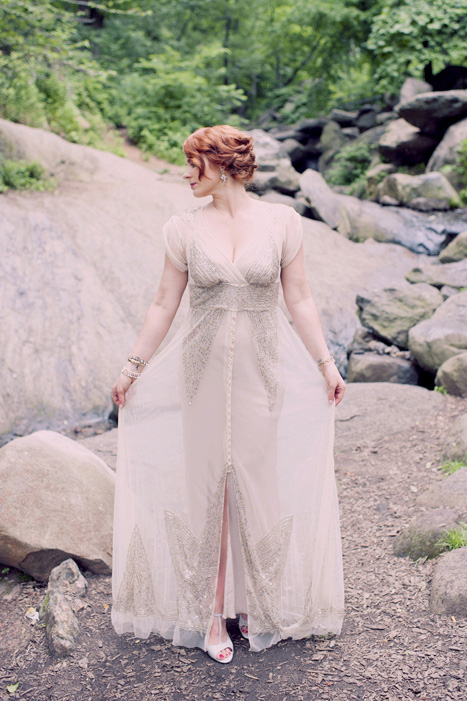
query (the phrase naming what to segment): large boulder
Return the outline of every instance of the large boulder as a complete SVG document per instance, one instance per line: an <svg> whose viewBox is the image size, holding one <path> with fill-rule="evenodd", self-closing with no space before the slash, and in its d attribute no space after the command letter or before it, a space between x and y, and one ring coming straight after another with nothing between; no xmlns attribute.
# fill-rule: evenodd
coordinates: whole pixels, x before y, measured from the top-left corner
<svg viewBox="0 0 467 701"><path fill-rule="evenodd" d="M440 213L430 214L410 210L406 208L384 206L373 202L346 195L337 195L339 202L345 206L350 223L351 232L347 235L354 240L360 241L370 238L383 242L397 243L417 253L424 253L430 255L437 255L449 239L464 230L467 224L467 215L462 214L456 217L453 213L441 215Z"/></svg>
<svg viewBox="0 0 467 701"><path fill-rule="evenodd" d="M419 94L428 92L432 91L431 85L425 81L422 81L412 77L405 78L405 80L400 91L399 104L410 100ZM397 105L396 108L397 111Z"/></svg>
<svg viewBox="0 0 467 701"><path fill-rule="evenodd" d="M467 119L463 119L449 128L441 141L433 153L428 162L426 170L428 172L438 171L445 166L452 166L457 163L459 157L458 150L461 144L467 137Z"/></svg>
<svg viewBox="0 0 467 701"><path fill-rule="evenodd" d="M435 378L435 385L445 387L449 394L451 394L463 397L467 397L467 352L464 352L447 359L439 368Z"/></svg>
<svg viewBox="0 0 467 701"><path fill-rule="evenodd" d="M320 137L319 146L321 153L319 160L319 169L324 174L331 164L334 157L345 143L345 136L342 132L341 127L335 122L329 121L324 128Z"/></svg>
<svg viewBox="0 0 467 701"><path fill-rule="evenodd" d="M59 186L55 192L7 192L0 197L0 214L3 246L9 253L0 257L3 341L0 345L0 362L3 378L0 400L0 434L21 435L37 428L57 428L106 416L112 408L110 390L136 338L159 281L163 266L164 248L161 233L162 226L174 212L194 205L193 196L186 187L147 168L110 153L68 142L52 133L0 120L0 135L16 144L16 153L25 158L39 160L58 178Z"/></svg>
<svg viewBox="0 0 467 701"><path fill-rule="evenodd" d="M430 264L418 266L407 274L406 279L412 283L426 283L440 288L446 285L450 287L459 289L463 288L467 288L467 258L459 261L442 265Z"/></svg>
<svg viewBox="0 0 467 701"><path fill-rule="evenodd" d="M427 134L439 135L446 131L449 126L467 116L467 90L451 90L445 91L429 92L417 95L399 106L399 113L401 117Z"/></svg>
<svg viewBox="0 0 467 701"><path fill-rule="evenodd" d="M262 168L262 163L278 163L282 158L287 158L287 154L282 143L265 131L260 129L253 129L247 133L253 138L253 146L256 160L260 169Z"/></svg>
<svg viewBox="0 0 467 701"><path fill-rule="evenodd" d="M421 505L429 507L444 507L456 510L460 514L464 517L467 513L467 467L462 467L451 475L438 482L425 492L420 495L418 500Z"/></svg>
<svg viewBox="0 0 467 701"><path fill-rule="evenodd" d="M432 581L430 601L430 608L433 613L443 614L460 618L467 618L467 546L449 552L442 555L436 564Z"/></svg>
<svg viewBox="0 0 467 701"><path fill-rule="evenodd" d="M115 475L103 461L88 450L65 436L49 431L40 431L26 437L13 440L0 450L0 477L3 503L0 519L0 562L18 568L40 581L47 580L52 569L64 560L70 557L93 572L109 574L111 570L114 490Z"/></svg>
<svg viewBox="0 0 467 701"><path fill-rule="evenodd" d="M376 199L378 191L378 186L385 177L395 172L397 169L394 164L386 163L376 163L375 165L370 167L367 171L365 175L367 181L366 190L366 194L369 199L374 200Z"/></svg>
<svg viewBox="0 0 467 701"><path fill-rule="evenodd" d="M424 557L433 558L441 554L444 548L440 541L446 532L457 525L459 518L458 512L451 509L440 507L421 514L414 519L393 541L393 551L396 556L403 557L409 557L414 560Z"/></svg>
<svg viewBox="0 0 467 701"><path fill-rule="evenodd" d="M432 137L425 134L421 133L419 129L413 126L403 119L397 119L387 123L386 128L379 141L378 149L382 157L386 160L397 165L410 165L420 163L425 163L430 157L437 145L437 140Z"/></svg>
<svg viewBox="0 0 467 701"><path fill-rule="evenodd" d="M447 460L456 461L462 461L467 464L467 414L463 414L454 421L447 434L445 445L445 456Z"/></svg>
<svg viewBox="0 0 467 701"><path fill-rule="evenodd" d="M407 348L409 329L419 322L432 316L433 312L443 303L443 298L440 292L430 285L423 284L413 285L396 288L386 288L368 295L358 295L356 300L360 311L360 319L363 325L385 340L402 348Z"/></svg>
<svg viewBox="0 0 467 701"><path fill-rule="evenodd" d="M380 355L380 354L368 352L361 353L353 352L350 356L348 365L347 378L347 382L389 382L418 385L419 374L417 367L411 362L403 358L394 357L389 354Z"/></svg>
<svg viewBox="0 0 467 701"><path fill-rule="evenodd" d="M458 194L449 181L442 173L436 172L432 172L416 176L400 173L389 174L379 185L377 189L377 198L379 201L383 197L388 196L395 199L399 204L409 206L416 200L420 198L430 200L431 205L431 209L439 209L443 210L447 209L451 206L459 206L460 202Z"/></svg>
<svg viewBox="0 0 467 701"><path fill-rule="evenodd" d="M467 258L467 230L458 235L454 240L450 242L446 248L442 250L439 256L439 261L444 264L447 263L456 262Z"/></svg>
<svg viewBox="0 0 467 701"><path fill-rule="evenodd" d="M298 177L301 191L308 201L314 217L324 222L334 229L345 235L349 234L351 229L349 220L345 206L326 182L321 174L311 169L308 169Z"/></svg>
<svg viewBox="0 0 467 701"><path fill-rule="evenodd" d="M421 322L410 329L408 342L409 348L420 366L428 371L435 372L449 358L467 350L467 290L448 298L434 313L432 317Z"/></svg>

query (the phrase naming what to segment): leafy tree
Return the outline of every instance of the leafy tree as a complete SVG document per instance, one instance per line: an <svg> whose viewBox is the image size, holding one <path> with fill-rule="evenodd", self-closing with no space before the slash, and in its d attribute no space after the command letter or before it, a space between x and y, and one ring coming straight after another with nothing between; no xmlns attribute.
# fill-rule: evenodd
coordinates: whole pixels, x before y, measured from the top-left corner
<svg viewBox="0 0 467 701"><path fill-rule="evenodd" d="M376 85L380 90L396 93L407 76L412 76L422 79L424 68L431 63L435 74L449 64L458 65L467 65L467 23L466 18L467 0L383 0L379 14L374 18L366 46L371 54L375 70Z"/></svg>

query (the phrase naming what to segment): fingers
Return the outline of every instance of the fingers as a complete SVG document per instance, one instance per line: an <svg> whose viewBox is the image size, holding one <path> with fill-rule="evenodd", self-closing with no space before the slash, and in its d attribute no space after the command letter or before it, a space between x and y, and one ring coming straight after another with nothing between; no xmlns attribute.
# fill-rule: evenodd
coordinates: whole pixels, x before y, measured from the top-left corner
<svg viewBox="0 0 467 701"><path fill-rule="evenodd" d="M117 384L112 389L112 400L118 407L123 408L125 405L126 394L126 390Z"/></svg>

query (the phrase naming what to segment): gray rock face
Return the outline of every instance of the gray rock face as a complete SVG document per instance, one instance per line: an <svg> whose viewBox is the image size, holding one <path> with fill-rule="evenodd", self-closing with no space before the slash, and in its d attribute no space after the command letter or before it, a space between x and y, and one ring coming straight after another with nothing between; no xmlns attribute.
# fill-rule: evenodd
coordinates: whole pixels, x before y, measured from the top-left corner
<svg viewBox="0 0 467 701"><path fill-rule="evenodd" d="M444 507L456 510L462 515L467 514L467 468L460 468L458 471L438 482L426 492L421 494L418 501L421 505L432 507Z"/></svg>
<svg viewBox="0 0 467 701"><path fill-rule="evenodd" d="M393 551L396 556L403 557L409 557L414 560L424 557L433 558L441 554L444 548L438 543L444 534L458 523L459 517L458 512L447 508L436 508L418 516L410 523L408 527L395 538L393 544Z"/></svg>
<svg viewBox="0 0 467 701"><path fill-rule="evenodd" d="M277 162L283 158L287 158L287 153L282 143L263 130L259 129L254 129L248 132L253 139L253 146L256 160L260 168L263 162Z"/></svg>
<svg viewBox="0 0 467 701"><path fill-rule="evenodd" d="M407 360L389 355L382 355L370 352L362 353L353 352L350 356L348 365L347 378L347 382L390 382L416 385L418 382L418 370L414 364Z"/></svg>
<svg viewBox="0 0 467 701"><path fill-rule="evenodd" d="M288 195L283 194L279 192L271 190L265 194L262 198L265 201L275 203L285 204L293 208L302 216L306 216L309 211L309 207L306 203L296 199Z"/></svg>
<svg viewBox="0 0 467 701"><path fill-rule="evenodd" d="M446 248L442 250L439 256L439 261L444 264L446 263L457 262L466 258L467 258L467 230L460 233Z"/></svg>
<svg viewBox="0 0 467 701"><path fill-rule="evenodd" d="M433 613L452 615L458 618L467 618L467 546L444 554L440 558L436 565L433 576L430 601L430 608Z"/></svg>
<svg viewBox="0 0 467 701"><path fill-rule="evenodd" d="M346 111L334 108L330 114L330 119L338 124L342 127L351 127L355 125L358 114L357 112Z"/></svg>
<svg viewBox="0 0 467 701"><path fill-rule="evenodd" d="M399 173L390 174L377 186L377 199L386 196L393 197L399 204L409 205L422 198L430 203L430 209L446 210L451 206L460 206L460 201L457 192L443 174L438 172L432 172L416 176ZM420 204L416 208L421 209Z"/></svg>
<svg viewBox="0 0 467 701"><path fill-rule="evenodd" d="M383 158L397 165L408 165L426 162L433 152L437 145L437 140L425 134L422 134L419 129L413 126L403 119L397 119L387 123L386 129L379 142L378 148L380 153Z"/></svg>
<svg viewBox="0 0 467 701"><path fill-rule="evenodd" d="M321 153L319 160L319 169L324 174L331 164L333 159L336 154L345 143L345 138L340 127L336 122L330 121L326 125L323 130L320 139L319 146Z"/></svg>
<svg viewBox="0 0 467 701"><path fill-rule="evenodd" d="M451 427L446 437L445 450L445 455L447 460L458 461L463 461L467 463L467 413L457 418Z"/></svg>
<svg viewBox="0 0 467 701"><path fill-rule="evenodd" d="M412 99L401 104L399 108L399 113L401 117L427 134L435 134L443 133L450 125L463 119L467 114L467 90L451 90L449 91L429 92L417 95Z"/></svg>
<svg viewBox="0 0 467 701"><path fill-rule="evenodd" d="M449 358L467 350L467 291L456 294L449 298L436 310L431 318L423 321L410 329L408 345L413 355L421 367L434 373Z"/></svg>
<svg viewBox="0 0 467 701"><path fill-rule="evenodd" d="M76 613L86 606L84 600L87 590L87 583L75 562L71 558L64 561L51 571L47 591L48 600L46 605L44 619L46 626L46 635L51 652L61 656L68 654L75 645L79 634L79 626Z"/></svg>
<svg viewBox="0 0 467 701"><path fill-rule="evenodd" d="M467 118L453 125L449 128L441 141L431 156L426 168L427 172L438 171L445 166L451 166L456 163L458 156L458 150L460 145L467 137ZM448 177L455 187L459 189L462 187L462 180L460 175L453 171Z"/></svg>
<svg viewBox="0 0 467 701"><path fill-rule="evenodd" d="M420 283L424 282L436 287L440 288L446 285L457 289L467 287L467 258L456 262L439 265L432 265L418 266L407 274L406 279L412 283Z"/></svg>
<svg viewBox="0 0 467 701"><path fill-rule="evenodd" d="M419 322L432 316L433 312L443 303L443 297L432 285L422 284L396 288L387 288L375 293L370 296L358 295L356 300L360 311L360 318L363 325L385 340L402 348L407 348L409 329Z"/></svg>
<svg viewBox="0 0 467 701"><path fill-rule="evenodd" d="M400 93L400 103L406 102L410 100L419 94L424 93L431 92L432 88L430 84L424 81L423 81L410 77L404 81Z"/></svg>
<svg viewBox="0 0 467 701"><path fill-rule="evenodd" d="M350 231L350 224L344 204L339 201L338 197L328 185L321 174L313 170L309 169L300 175L299 180L300 188L303 194L310 203L310 207L315 218L324 222L346 236Z"/></svg>
<svg viewBox="0 0 467 701"><path fill-rule="evenodd" d="M392 207L384 207L376 203L345 195L336 195L347 211L351 229L349 236L353 239L358 241L373 237L377 241L397 243L417 253L423 253L437 256L448 239L464 230L467 223L467 216L428 214L412 211L406 208Z"/></svg>
<svg viewBox="0 0 467 701"><path fill-rule="evenodd" d="M0 450L0 478L4 503L0 518L0 562L22 570L40 581L46 581L53 567L71 556L83 566L95 572L108 574L111 570L114 486L114 473L102 460L74 441L52 431L40 431L29 436L13 440Z"/></svg>
<svg viewBox="0 0 467 701"><path fill-rule="evenodd" d="M451 394L463 397L467 397L467 351L451 357L442 364L438 370L435 380L435 385L445 387L449 394Z"/></svg>
<svg viewBox="0 0 467 701"><path fill-rule="evenodd" d="M393 173L397 170L395 164L383 163L378 163L366 172L367 186L367 197L372 200L376 199L378 186L381 182L381 178L385 176Z"/></svg>

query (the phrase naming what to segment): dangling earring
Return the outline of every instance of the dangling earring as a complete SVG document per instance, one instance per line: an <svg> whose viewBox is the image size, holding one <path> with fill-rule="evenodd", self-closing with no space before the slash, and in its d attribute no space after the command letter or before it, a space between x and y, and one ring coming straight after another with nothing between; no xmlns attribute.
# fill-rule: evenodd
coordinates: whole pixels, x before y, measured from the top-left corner
<svg viewBox="0 0 467 701"><path fill-rule="evenodd" d="M224 185L227 183L227 176L223 167L220 168L221 174L220 179Z"/></svg>

